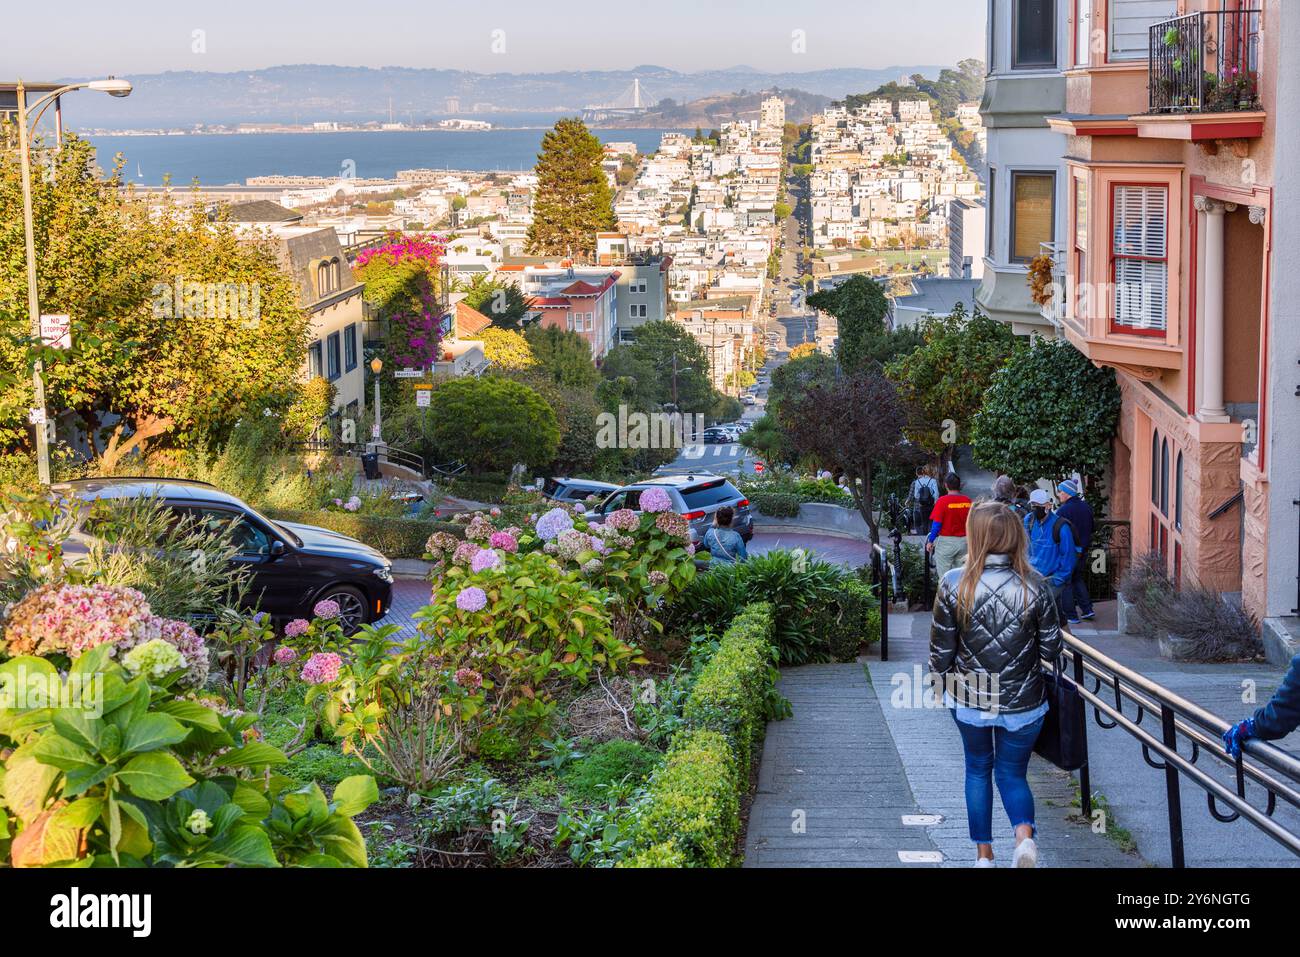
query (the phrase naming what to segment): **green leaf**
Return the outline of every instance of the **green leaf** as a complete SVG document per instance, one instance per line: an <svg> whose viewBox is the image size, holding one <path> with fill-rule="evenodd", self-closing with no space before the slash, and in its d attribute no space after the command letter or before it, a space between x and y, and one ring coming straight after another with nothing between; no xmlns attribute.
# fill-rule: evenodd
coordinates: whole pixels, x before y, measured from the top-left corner
<svg viewBox="0 0 1300 957"><path fill-rule="evenodd" d="M79 708L59 708L52 713L52 722L59 734L93 753L98 752L100 745L100 737L104 722L99 718L92 717L85 711Z"/></svg>
<svg viewBox="0 0 1300 957"><path fill-rule="evenodd" d="M189 729L171 715L150 713L131 721L126 728L122 746L123 753L131 754L158 750L180 742L189 734Z"/></svg>
<svg viewBox="0 0 1300 957"><path fill-rule="evenodd" d="M181 699L174 699L154 706L154 711L168 714L183 723L215 732L221 730L220 717L215 710L192 701Z"/></svg>
<svg viewBox="0 0 1300 957"><path fill-rule="evenodd" d="M187 773L175 757L167 753L149 752L135 756L117 772L117 779L136 796L146 800L162 801L170 797L178 791L194 783L194 779Z"/></svg>
<svg viewBox="0 0 1300 957"><path fill-rule="evenodd" d="M35 819L43 810L50 792L59 776L58 768L41 762L37 759L34 746L28 745L16 749L5 762L5 774L0 789L6 808L25 825Z"/></svg>
<svg viewBox="0 0 1300 957"><path fill-rule="evenodd" d="M263 742L252 741L227 753L220 757L221 767L238 768L242 767L257 768L272 766L287 763L288 759L281 750Z"/></svg>
<svg viewBox="0 0 1300 957"><path fill-rule="evenodd" d="M268 836L261 828L251 825L239 825L231 829L229 834L209 845L203 852L204 857L242 866L255 867L279 867Z"/></svg>
<svg viewBox="0 0 1300 957"><path fill-rule="evenodd" d="M351 818L361 813L379 798L378 790L374 777L367 775L356 775L343 779L336 788L332 798L337 813Z"/></svg>
<svg viewBox="0 0 1300 957"><path fill-rule="evenodd" d="M102 764L93 753L74 741L55 732L47 732L33 745L33 753L41 762L65 771L82 770L97 768Z"/></svg>

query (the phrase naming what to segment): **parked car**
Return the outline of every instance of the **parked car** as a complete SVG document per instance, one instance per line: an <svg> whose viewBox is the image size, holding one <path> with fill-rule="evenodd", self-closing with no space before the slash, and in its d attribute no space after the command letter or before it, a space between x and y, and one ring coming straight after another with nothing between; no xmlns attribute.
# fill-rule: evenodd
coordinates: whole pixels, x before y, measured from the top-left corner
<svg viewBox="0 0 1300 957"><path fill-rule="evenodd" d="M721 427L715 426L706 429L703 433L703 439L706 444L719 444L731 442L733 438L727 430Z"/></svg>
<svg viewBox="0 0 1300 957"><path fill-rule="evenodd" d="M590 495L596 495L602 498L619 488L617 484L585 479L575 479L567 478L551 478L546 480L542 489L543 496L550 501L568 503L585 501Z"/></svg>
<svg viewBox="0 0 1300 957"><path fill-rule="evenodd" d="M312 525L272 521L237 498L207 483L166 478L87 478L53 485L54 493L88 502L154 498L181 516L216 529L230 528L238 553L232 561L251 570L248 604L282 622L297 618L311 618L314 605L327 598L339 604L341 625L348 634L387 615L391 605L393 576L391 562L377 550L350 537ZM95 536L85 514L63 549L69 561L82 560Z"/></svg>
<svg viewBox="0 0 1300 957"><path fill-rule="evenodd" d="M756 398L753 394L747 393L741 396L741 403L746 406L754 406L756 403Z"/></svg>
<svg viewBox="0 0 1300 957"><path fill-rule="evenodd" d="M619 489L588 515L598 521L601 517L621 508L628 508L638 512L641 493L652 487L662 488L669 496L674 511L686 518L690 525L692 541L697 545L713 522L713 514L722 506L731 506L735 513L731 527L742 535L746 543L753 537L753 523L749 500L726 478L710 473L696 473L660 476Z"/></svg>

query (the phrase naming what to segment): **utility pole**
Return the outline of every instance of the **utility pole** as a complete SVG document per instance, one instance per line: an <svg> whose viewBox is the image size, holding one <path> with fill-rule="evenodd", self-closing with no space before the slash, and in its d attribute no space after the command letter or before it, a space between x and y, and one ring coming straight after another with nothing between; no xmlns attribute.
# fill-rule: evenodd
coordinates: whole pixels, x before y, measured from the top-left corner
<svg viewBox="0 0 1300 957"><path fill-rule="evenodd" d="M18 113L20 160L22 188L30 331L34 343L42 343L39 301L37 287L36 260L34 243L33 206L30 182L30 165L25 84L19 79L16 90ZM43 486L50 485L49 441L45 393L43 379L43 363L38 356L33 366L33 379L34 399L31 418L35 433L39 483Z"/></svg>

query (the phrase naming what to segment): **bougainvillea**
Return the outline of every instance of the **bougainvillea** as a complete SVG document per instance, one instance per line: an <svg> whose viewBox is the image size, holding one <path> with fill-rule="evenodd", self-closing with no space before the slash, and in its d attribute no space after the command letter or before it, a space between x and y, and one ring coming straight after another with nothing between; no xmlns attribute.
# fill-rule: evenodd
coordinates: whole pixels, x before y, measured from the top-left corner
<svg viewBox="0 0 1300 957"><path fill-rule="evenodd" d="M357 258L357 274L366 284L366 298L388 322L389 330L387 345L389 356L401 368L427 368L437 361L439 354L439 315L438 288L439 266L446 245L440 236L392 233L383 245L362 251Z"/></svg>

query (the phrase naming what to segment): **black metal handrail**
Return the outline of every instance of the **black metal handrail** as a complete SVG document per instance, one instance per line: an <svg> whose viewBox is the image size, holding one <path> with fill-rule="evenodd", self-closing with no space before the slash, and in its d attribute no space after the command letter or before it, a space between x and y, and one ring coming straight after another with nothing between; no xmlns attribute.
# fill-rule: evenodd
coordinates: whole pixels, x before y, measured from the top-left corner
<svg viewBox="0 0 1300 957"><path fill-rule="evenodd" d="M877 589L880 603L880 625L881 629L880 652L882 662L888 661L888 639L889 605L893 595L897 590L897 568L888 558L887 552L880 544L872 543L872 573L873 583Z"/></svg>
<svg viewBox="0 0 1300 957"><path fill-rule="evenodd" d="M1149 109L1151 113L1210 113L1258 110L1260 106L1260 9L1194 13L1153 24L1149 33Z"/></svg>
<svg viewBox="0 0 1300 957"><path fill-rule="evenodd" d="M1209 812L1215 820L1228 823L1242 818L1300 857L1300 836L1272 818L1279 799L1300 810L1300 759L1266 742L1246 740L1241 757L1227 756L1220 736L1232 726L1227 721L1118 662L1065 631L1063 654L1073 666L1073 677L1082 697L1092 708L1095 721L1102 729L1122 728L1141 743L1144 762L1153 768L1165 771L1167 810L1172 866L1185 867L1181 796L1181 776L1205 790ZM1235 790L1196 765L1206 753L1227 766L1233 774ZM1079 770L1082 812L1091 818L1092 802L1088 763ZM1247 800L1247 781L1266 790L1266 807L1262 811ZM1160 726L1158 737L1142 726L1147 713L1159 718ZM1189 758L1179 752L1182 742L1191 746ZM1126 704L1136 709L1132 717L1124 712ZM1221 812L1220 802L1232 810ZM1114 700L1103 698L1103 688ZM1086 721L1082 731L1086 741Z"/></svg>

